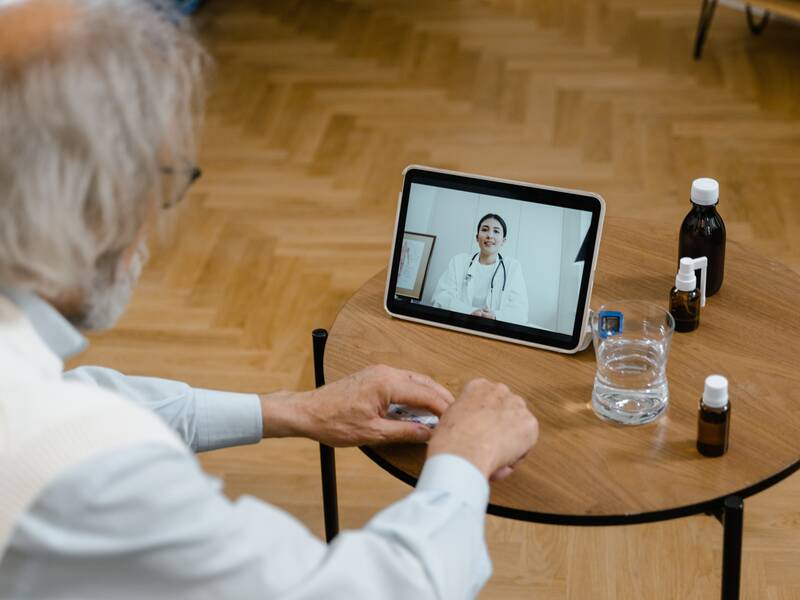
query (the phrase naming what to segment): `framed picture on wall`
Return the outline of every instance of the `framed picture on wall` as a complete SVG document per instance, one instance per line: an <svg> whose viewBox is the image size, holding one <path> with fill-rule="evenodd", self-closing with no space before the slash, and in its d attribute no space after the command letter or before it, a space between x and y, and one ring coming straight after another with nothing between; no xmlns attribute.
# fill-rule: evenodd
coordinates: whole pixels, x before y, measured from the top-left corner
<svg viewBox="0 0 800 600"><path fill-rule="evenodd" d="M436 240L436 236L405 231L403 236L396 288L397 295L417 300L422 298L425 283L432 253Z"/></svg>

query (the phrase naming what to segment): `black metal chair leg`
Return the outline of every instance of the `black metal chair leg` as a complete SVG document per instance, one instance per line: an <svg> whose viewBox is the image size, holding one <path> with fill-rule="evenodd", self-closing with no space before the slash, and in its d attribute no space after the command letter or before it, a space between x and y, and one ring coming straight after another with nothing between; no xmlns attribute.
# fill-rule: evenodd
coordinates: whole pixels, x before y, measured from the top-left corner
<svg viewBox="0 0 800 600"><path fill-rule="evenodd" d="M721 596L722 600L738 600L740 589L742 544L743 522L743 499L737 496L731 496L724 499L723 510L723 553L722 576L722 589Z"/></svg>
<svg viewBox="0 0 800 600"><path fill-rule="evenodd" d="M331 541L339 533L339 524L338 505L334 448L320 443L320 461L322 485L325 532L327 542ZM324 351L328 333L325 329L315 329L312 333L315 380L316 388L325 385L323 363Z"/></svg>
<svg viewBox="0 0 800 600"><path fill-rule="evenodd" d="M717 4L717 0L703 0L699 19L694 48L694 60L700 60L707 32L713 18L715 9Z"/></svg>
<svg viewBox="0 0 800 600"><path fill-rule="evenodd" d="M771 13L768 11L764 11L759 21L757 23L751 5L747 4L746 7L746 16L748 27L753 35L759 35L766 27L769 21Z"/></svg>

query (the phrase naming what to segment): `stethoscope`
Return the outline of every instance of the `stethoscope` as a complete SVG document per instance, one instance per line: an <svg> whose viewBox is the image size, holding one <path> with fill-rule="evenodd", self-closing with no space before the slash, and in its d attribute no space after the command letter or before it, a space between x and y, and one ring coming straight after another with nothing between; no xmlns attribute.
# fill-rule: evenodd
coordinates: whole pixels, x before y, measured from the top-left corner
<svg viewBox="0 0 800 600"><path fill-rule="evenodd" d="M498 264L493 274L490 284L490 294L493 293L494 283L495 278L499 269L502 267L503 271L503 285L501 289L501 293L505 290L507 278L507 274L502 255L498 253ZM464 281L468 284L472 276L470 269L479 253L477 251L471 258L466 271Z"/></svg>

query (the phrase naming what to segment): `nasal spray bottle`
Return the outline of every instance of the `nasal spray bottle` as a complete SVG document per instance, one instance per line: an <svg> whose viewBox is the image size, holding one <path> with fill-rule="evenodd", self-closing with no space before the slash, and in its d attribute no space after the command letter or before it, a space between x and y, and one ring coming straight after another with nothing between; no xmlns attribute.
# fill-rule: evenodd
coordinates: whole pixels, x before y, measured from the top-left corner
<svg viewBox="0 0 800 600"><path fill-rule="evenodd" d="M700 320L700 309L706 305L707 258L703 256L698 258L684 257L680 259L680 266L675 281L675 287L671 290L669 310L675 321L675 332L689 332L698 328ZM697 287L695 269L701 269L701 283L700 288Z"/></svg>

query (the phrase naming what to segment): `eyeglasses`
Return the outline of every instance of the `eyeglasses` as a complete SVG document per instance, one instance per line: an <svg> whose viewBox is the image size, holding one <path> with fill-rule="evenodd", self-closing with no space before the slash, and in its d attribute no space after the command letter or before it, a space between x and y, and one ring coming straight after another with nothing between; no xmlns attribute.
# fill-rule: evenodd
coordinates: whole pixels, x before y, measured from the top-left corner
<svg viewBox="0 0 800 600"><path fill-rule="evenodd" d="M202 173L201 169L194 165L188 165L185 167L178 168L171 166L163 166L160 170L165 177L163 190L165 199L162 203L162 209L169 209L180 203L191 185L201 177Z"/></svg>

